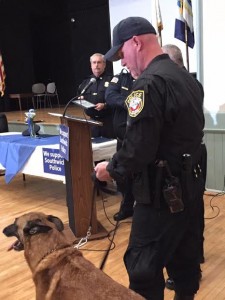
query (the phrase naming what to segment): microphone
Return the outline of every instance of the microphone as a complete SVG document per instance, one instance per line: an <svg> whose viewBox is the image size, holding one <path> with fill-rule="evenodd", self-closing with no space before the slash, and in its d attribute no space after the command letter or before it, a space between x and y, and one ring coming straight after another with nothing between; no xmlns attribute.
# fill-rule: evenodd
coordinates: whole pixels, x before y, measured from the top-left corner
<svg viewBox="0 0 225 300"><path fill-rule="evenodd" d="M91 78L89 82L83 89L80 94L81 95L83 95L90 86L96 82L96 79L95 78Z"/></svg>
<svg viewBox="0 0 225 300"><path fill-rule="evenodd" d="M62 115L64 118L67 109L71 102L79 97L84 94L89 87L94 83L96 82L96 79L95 78L91 78L89 82L83 89L80 94L77 95L69 100L64 109L63 115Z"/></svg>

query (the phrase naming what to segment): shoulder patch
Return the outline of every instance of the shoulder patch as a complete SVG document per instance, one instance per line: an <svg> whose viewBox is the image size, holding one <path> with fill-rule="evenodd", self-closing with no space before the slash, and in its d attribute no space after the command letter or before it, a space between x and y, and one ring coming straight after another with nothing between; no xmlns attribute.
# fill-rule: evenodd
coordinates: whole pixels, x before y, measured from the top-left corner
<svg viewBox="0 0 225 300"><path fill-rule="evenodd" d="M120 80L119 79L118 77L113 77L111 80L111 82L116 83Z"/></svg>
<svg viewBox="0 0 225 300"><path fill-rule="evenodd" d="M137 91L133 91L127 98L125 102L127 106L129 115L131 117L136 117L142 110L144 106L144 90L135 90Z"/></svg>

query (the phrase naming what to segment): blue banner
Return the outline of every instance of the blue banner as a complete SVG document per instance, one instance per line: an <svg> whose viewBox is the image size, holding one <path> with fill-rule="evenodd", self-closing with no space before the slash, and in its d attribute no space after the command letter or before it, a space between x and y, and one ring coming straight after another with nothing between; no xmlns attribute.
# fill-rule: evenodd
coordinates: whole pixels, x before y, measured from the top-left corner
<svg viewBox="0 0 225 300"><path fill-rule="evenodd" d="M59 149L43 148L43 164L44 172L47 173L59 175L65 175L64 159L59 152Z"/></svg>
<svg viewBox="0 0 225 300"><path fill-rule="evenodd" d="M69 127L61 124L59 130L60 128L59 133L60 139L59 146L59 150L62 157L68 161L69 161Z"/></svg>

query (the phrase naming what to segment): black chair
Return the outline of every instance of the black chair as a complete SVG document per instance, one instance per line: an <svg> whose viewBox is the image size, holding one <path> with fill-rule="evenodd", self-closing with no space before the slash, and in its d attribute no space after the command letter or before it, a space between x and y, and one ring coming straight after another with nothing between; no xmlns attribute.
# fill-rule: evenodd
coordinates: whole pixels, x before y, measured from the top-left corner
<svg viewBox="0 0 225 300"><path fill-rule="evenodd" d="M6 115L4 113L0 113L0 133L9 132L8 123L8 121ZM4 170L0 170L0 176L4 176L5 174ZM23 181L25 181L25 174L23 174Z"/></svg>

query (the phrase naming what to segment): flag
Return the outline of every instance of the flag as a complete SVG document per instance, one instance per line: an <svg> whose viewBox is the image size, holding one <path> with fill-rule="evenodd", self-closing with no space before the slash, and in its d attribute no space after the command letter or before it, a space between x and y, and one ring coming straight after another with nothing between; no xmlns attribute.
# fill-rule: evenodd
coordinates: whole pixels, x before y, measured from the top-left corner
<svg viewBox="0 0 225 300"><path fill-rule="evenodd" d="M5 77L6 77L5 73L4 66L1 53L0 54L0 96L3 96L4 95L5 87Z"/></svg>
<svg viewBox="0 0 225 300"><path fill-rule="evenodd" d="M159 0L155 0L153 1L152 18L152 25L154 26L159 37L160 46L161 44L162 46L161 32L163 29L163 24L162 20L161 11L160 7Z"/></svg>
<svg viewBox="0 0 225 300"><path fill-rule="evenodd" d="M175 30L174 37L186 43L189 47L193 48L195 43L194 37L193 18L192 8L192 4L191 0L178 0L177 3L179 9L179 13L178 18L175 19ZM185 23L186 21L187 33L185 33L185 32Z"/></svg>

